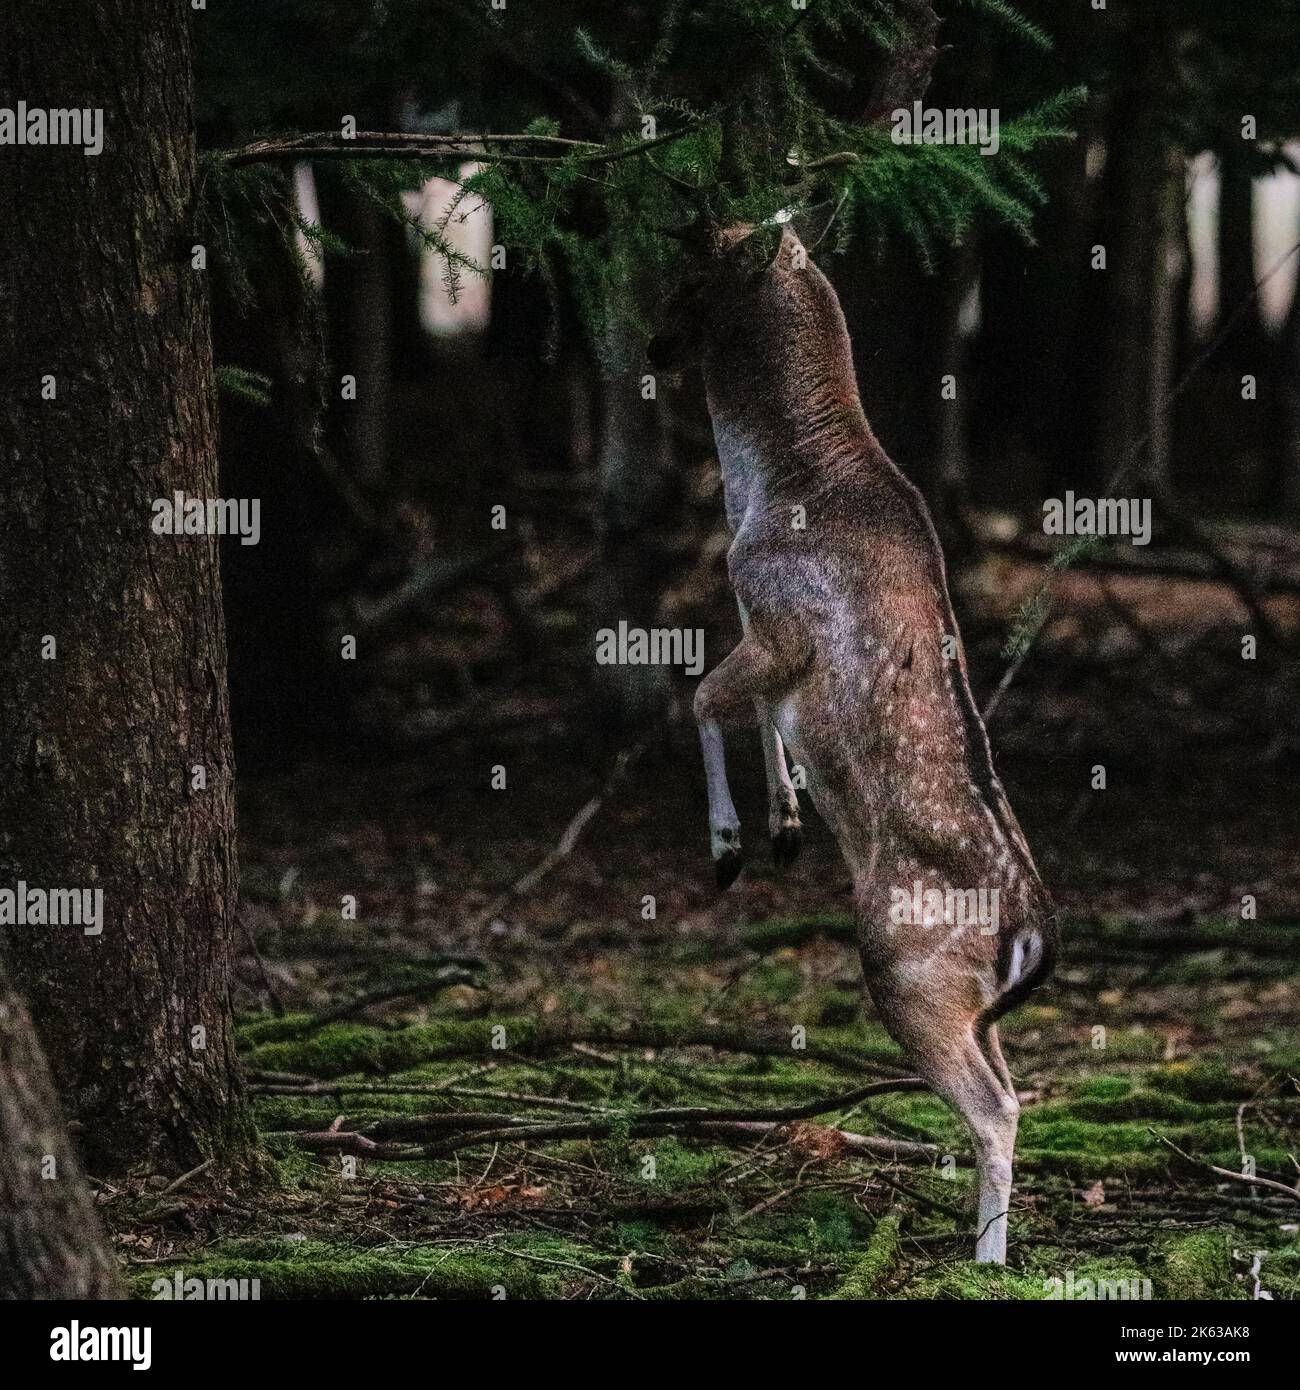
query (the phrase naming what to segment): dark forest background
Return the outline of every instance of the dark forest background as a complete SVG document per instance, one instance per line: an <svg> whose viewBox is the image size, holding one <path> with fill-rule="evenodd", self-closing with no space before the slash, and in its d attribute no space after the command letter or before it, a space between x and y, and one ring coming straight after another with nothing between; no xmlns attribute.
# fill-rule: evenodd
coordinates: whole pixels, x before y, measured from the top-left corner
<svg viewBox="0 0 1300 1390"><path fill-rule="evenodd" d="M216 360L269 378L267 402L223 400L222 483L228 495L261 495L270 544L225 547L236 737L249 748L364 726L383 738L446 729L460 716L532 719L539 708L570 719L585 697L598 701L603 727L664 714L672 692L643 669L617 668L612 692L592 660L592 633L607 621L681 625L723 596L725 544L707 420L695 380L666 381L653 402L641 401L642 349L658 293L672 283L659 266L646 266L639 324L590 333L562 265L549 276L497 270L488 285L460 284L475 306L434 333L421 324L420 275L435 300L442 267L360 182L330 161L298 166L330 242L312 261L323 296L313 305L286 259L263 255L251 299L217 298ZM973 6L949 7L927 104L1000 108L1005 121L1051 94L1087 87L1067 122L1077 136L1044 144L1030 160L1044 196L1028 228L980 213L951 246L941 225L921 244L884 217L843 217L815 252L845 305L867 415L888 450L928 497L955 572L1000 549L1037 545L1043 498L1102 494L1116 469L1129 462L1128 495L1150 495L1152 478L1214 525L1293 523L1300 505L1300 320L1293 258L1275 269L1300 234L1295 178L1295 18L1287 6L1186 4L1112 8L1027 4L1022 12L1053 39L1044 53ZM418 6L226 5L205 24L198 53L201 143L219 149L286 126L333 129L344 110L365 130L520 130L542 115L576 138L603 139L632 122L618 85L573 40L579 25L635 54L664 24L663 7L571 4L497 14L447 3L432 26ZM1246 547L1279 583L1296 578L1277 532L1255 531ZM335 659L338 633L364 635L355 668ZM488 529L494 505L508 509L512 541ZM453 197L446 184L425 207L431 223ZM1182 378L1212 342L1215 350L1171 401ZM340 399L343 373L357 375L357 400ZM1167 511L1159 538L1186 540ZM940 395L946 373L959 383L955 402ZM711 661L730 645L710 634Z"/></svg>
<svg viewBox="0 0 1300 1390"><path fill-rule="evenodd" d="M0 359L9 401L0 430L0 884L103 885L110 918L102 935L4 928L0 966L0 1295L155 1296L158 1276L259 1281L263 1298L1044 1298L1062 1281L1116 1281L1120 1297L1300 1298L1296 1211L1300 883L1293 798L1300 743L1300 7L1295 0L938 0L641 0L222 0L199 9L165 0L52 1L16 14L0 56L0 96L105 106L106 149L0 151ZM797 862L767 863L762 759L756 735L728 734L728 763L751 858L725 894L715 890L690 679L666 667L597 665L594 634L605 626L703 628L709 670L739 639L717 458L698 374L650 373L645 348L684 265L673 231L788 211L844 305L867 419L932 509L995 762L1063 921L1056 977L1003 1022L1022 1110L1008 1267L971 1264L969 1139L946 1106L900 1077L898 1052L863 997L846 867L809 806ZM1072 545L1043 531L1043 502L1069 493L1151 500L1153 543ZM887 113L920 91L927 107L999 110L1001 152L892 146ZM172 492L260 500L260 542L153 534L149 505Z"/></svg>

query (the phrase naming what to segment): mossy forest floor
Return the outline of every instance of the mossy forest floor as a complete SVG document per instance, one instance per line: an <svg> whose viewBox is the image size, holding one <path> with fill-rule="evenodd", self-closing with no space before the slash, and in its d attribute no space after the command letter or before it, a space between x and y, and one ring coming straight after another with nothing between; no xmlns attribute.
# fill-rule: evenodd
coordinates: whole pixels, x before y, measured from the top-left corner
<svg viewBox="0 0 1300 1390"><path fill-rule="evenodd" d="M500 740L400 754L380 766L322 762L244 779L243 924L259 949L239 962L240 1043L274 1180L259 1189L191 1182L165 1194L162 1181L103 1191L104 1211L141 1297L158 1277L259 1278L262 1297L749 1299L1040 1299L1052 1293L1227 1299L1300 1297L1300 1199L1213 1173L1208 1164L1295 1185L1300 1144L1300 874L1294 857L1294 749L1270 747L1265 695L1242 692L1237 668L1196 656L1203 676L1190 700L1166 688L1165 666L1111 651L1093 668L1063 652L1027 671L992 729L1001 771L1063 912L1065 952L1053 983L1002 1025L1023 1105L1008 1267L973 1265L969 1141L947 1108L926 1092L882 1093L781 1124L781 1113L897 1073L902 1059L862 1000L844 870L811 809L804 855L780 876L766 863L760 766L751 735L730 739L752 866L726 895L712 890L701 782L689 729L671 749L653 748L544 883L485 917L499 891L541 860L609 767L607 751ZM680 1112L647 1128L646 1113L688 1107L731 1112L732 1129L684 1133ZM321 1015L360 993L428 987L320 1026ZM494 764L508 767L507 791L487 790ZM518 1121L545 1128L523 1141L503 1132ZM902 1143L861 1150L844 1133ZM1090 768L1106 765L1108 790L1090 790ZM1240 920L1244 894L1256 898L1259 920Z"/></svg>

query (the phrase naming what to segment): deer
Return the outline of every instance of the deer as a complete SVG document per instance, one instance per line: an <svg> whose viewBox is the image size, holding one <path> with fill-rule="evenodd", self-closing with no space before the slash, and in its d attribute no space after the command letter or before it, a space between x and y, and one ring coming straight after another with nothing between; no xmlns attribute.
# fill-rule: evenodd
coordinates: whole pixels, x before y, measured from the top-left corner
<svg viewBox="0 0 1300 1390"><path fill-rule="evenodd" d="M726 564L741 616L741 641L700 682L693 701L707 784L711 852L722 888L734 881L742 861L740 826L727 780L723 729L754 711L759 721L769 788L769 827L778 861L797 853L801 831L798 798L785 762L787 749L850 871L859 951L868 993L885 1027L924 1081L958 1113L972 1137L977 1174L976 1261L1005 1264L1019 1102L998 1036L997 1021L1049 976L1058 946L1054 909L993 765L987 733L974 701L939 542L923 497L894 464L870 428L860 399L847 327L836 293L787 221L774 256L754 256L762 240L749 225L708 231L687 253L688 267L647 350L652 367L702 369L732 538Z"/></svg>

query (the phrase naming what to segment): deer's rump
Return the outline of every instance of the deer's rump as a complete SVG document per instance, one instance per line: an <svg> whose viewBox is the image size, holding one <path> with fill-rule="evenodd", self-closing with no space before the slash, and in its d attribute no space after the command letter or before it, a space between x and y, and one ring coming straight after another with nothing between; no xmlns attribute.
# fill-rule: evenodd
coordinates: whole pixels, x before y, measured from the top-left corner
<svg viewBox="0 0 1300 1390"><path fill-rule="evenodd" d="M1015 1005L1049 974L1055 955L1055 925L1049 900L984 747L973 747L961 701L970 695L959 663L936 659L938 633L919 639L910 623L873 625L885 638L842 627L819 647L807 677L773 711L776 724L796 763L804 768L812 801L834 835L853 876L863 962L869 974L902 974L903 982L945 991L971 1011L994 1018ZM871 652L869 659L849 662L848 652Z"/></svg>

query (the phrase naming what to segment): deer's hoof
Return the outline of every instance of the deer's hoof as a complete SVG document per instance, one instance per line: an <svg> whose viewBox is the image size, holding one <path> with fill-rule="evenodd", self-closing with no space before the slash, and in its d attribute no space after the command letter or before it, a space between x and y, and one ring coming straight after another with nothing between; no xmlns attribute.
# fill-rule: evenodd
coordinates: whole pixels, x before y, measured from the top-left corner
<svg viewBox="0 0 1300 1390"><path fill-rule="evenodd" d="M744 857L740 847L727 848L715 862L716 885L719 891L723 891L730 887L740 874Z"/></svg>
<svg viewBox="0 0 1300 1390"><path fill-rule="evenodd" d="M784 825L771 837L772 851L774 862L782 867L794 861L800 852L802 841L802 833L800 824Z"/></svg>

